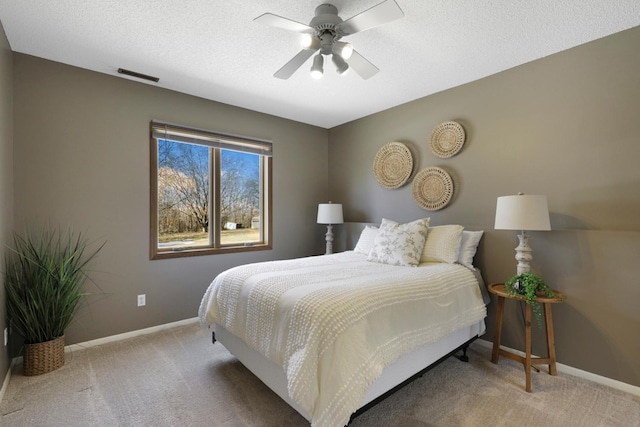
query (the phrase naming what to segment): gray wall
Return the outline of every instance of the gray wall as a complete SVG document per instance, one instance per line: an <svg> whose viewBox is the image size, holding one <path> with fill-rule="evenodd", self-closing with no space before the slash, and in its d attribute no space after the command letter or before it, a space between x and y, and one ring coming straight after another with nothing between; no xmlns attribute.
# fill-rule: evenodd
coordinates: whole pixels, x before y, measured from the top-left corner
<svg viewBox="0 0 640 427"><path fill-rule="evenodd" d="M569 294L568 302L554 306L557 358L562 363L640 387L639 338L640 263L640 166L640 31L639 27L443 92L331 129L329 135L329 193L333 202L343 202L346 222L378 222L384 217L403 222L430 215L432 224L458 223L486 231L477 260L488 282L501 282L515 274L514 248L518 243L514 232L493 230L496 197L518 193L548 195L552 232L532 232L533 270L543 276L551 286ZM372 175L372 161L378 149L390 140L408 144L414 156L414 173L428 166L440 166L452 173L456 193L450 205L438 212L424 211L413 202L410 183L397 190L382 189ZM464 126L468 138L462 151L452 159L439 159L429 151L429 137L433 127L446 120L456 120ZM507 306L504 344L523 350L524 343L521 313L515 303ZM535 331L534 353L545 354L541 331ZM490 307L486 340L493 337L494 307ZM354 240L341 235L342 243ZM342 232L355 227L344 226Z"/></svg>
<svg viewBox="0 0 640 427"><path fill-rule="evenodd" d="M108 242L92 267L92 275L102 295L91 296L67 332L67 343L75 343L194 317L205 289L218 272L238 264L314 254L321 250L321 227L315 224L317 203L327 200L328 142L327 130L186 95L21 54L15 54L15 224L18 231L25 224L70 225L94 239ZM271 139L273 143L273 250L153 261L149 259L149 123L152 119L246 136ZM137 308L136 294L146 294L146 307Z"/></svg>
<svg viewBox="0 0 640 427"><path fill-rule="evenodd" d="M5 259L6 245L10 243L13 229L13 57L3 28L0 23L0 262ZM9 366L9 348L4 348L3 332L8 324L6 317L4 282L4 277L0 275L0 326L0 381L0 387Z"/></svg>

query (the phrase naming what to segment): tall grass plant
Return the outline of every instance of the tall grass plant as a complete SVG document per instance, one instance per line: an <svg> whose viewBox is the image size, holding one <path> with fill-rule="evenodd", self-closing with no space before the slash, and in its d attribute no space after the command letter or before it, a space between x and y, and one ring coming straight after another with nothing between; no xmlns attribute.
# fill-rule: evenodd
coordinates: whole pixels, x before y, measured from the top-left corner
<svg viewBox="0 0 640 427"><path fill-rule="evenodd" d="M73 319L81 299L85 294L85 286L88 279L87 266L103 247L104 243L94 250L89 249L90 244L81 233L76 233L71 229L64 230L44 228L36 231L26 229L23 235L14 234L13 245L7 253L5 261L5 286L7 302L7 310L11 327L23 336L25 343L32 344L46 342L62 336Z"/></svg>

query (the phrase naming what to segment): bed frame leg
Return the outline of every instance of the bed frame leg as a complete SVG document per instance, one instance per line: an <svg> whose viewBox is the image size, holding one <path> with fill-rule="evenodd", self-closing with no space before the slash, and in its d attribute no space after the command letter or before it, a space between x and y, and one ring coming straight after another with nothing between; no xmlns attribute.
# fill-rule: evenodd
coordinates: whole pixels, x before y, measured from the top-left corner
<svg viewBox="0 0 640 427"><path fill-rule="evenodd" d="M459 355L459 360L461 360L463 362L469 362L469 358L466 353L469 346L468 344L462 347L462 349L463 354L460 357Z"/></svg>
<svg viewBox="0 0 640 427"><path fill-rule="evenodd" d="M212 344L215 344L216 342L215 333L216 332L212 331Z"/></svg>

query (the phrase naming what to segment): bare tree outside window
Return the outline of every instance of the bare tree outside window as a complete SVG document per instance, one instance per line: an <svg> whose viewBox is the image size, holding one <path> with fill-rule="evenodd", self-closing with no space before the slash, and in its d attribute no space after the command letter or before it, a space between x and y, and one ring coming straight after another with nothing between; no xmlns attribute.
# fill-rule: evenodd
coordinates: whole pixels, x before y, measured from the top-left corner
<svg viewBox="0 0 640 427"><path fill-rule="evenodd" d="M252 219L260 217L259 156L252 154L235 152L228 150L221 150L221 181L220 192L222 243L251 242L260 240L259 229L252 227Z"/></svg>
<svg viewBox="0 0 640 427"><path fill-rule="evenodd" d="M164 140L159 140L158 145L159 156L158 163L158 195L159 217L161 241L169 241L173 235L181 233L203 233L206 238L209 226L209 148L205 147Z"/></svg>

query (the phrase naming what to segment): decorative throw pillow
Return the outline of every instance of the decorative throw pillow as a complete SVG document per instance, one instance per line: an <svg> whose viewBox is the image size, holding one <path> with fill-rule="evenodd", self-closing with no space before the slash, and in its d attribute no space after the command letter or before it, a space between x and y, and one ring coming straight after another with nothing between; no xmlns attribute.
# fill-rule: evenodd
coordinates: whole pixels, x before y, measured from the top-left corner
<svg viewBox="0 0 640 427"><path fill-rule="evenodd" d="M473 260L477 250L477 247L483 235L483 231L471 231L463 230L461 240L458 258L458 263L472 269L474 268L473 264Z"/></svg>
<svg viewBox="0 0 640 427"><path fill-rule="evenodd" d="M374 245L375 237L377 236L379 229L373 226L366 226L362 231L360 235L359 239L354 249L354 252L363 254L368 255L371 251Z"/></svg>
<svg viewBox="0 0 640 427"><path fill-rule="evenodd" d="M374 241L374 246L368 256L367 260L386 264L402 266L415 266L419 264L420 258L427 236L429 218L425 218L405 224L400 224L391 220L383 219L377 235Z"/></svg>
<svg viewBox="0 0 640 427"><path fill-rule="evenodd" d="M426 242L419 262L428 262L455 263L458 258L460 244L463 228L461 225L443 225L441 226L429 227Z"/></svg>

